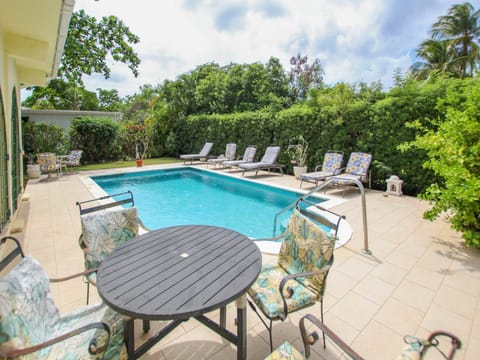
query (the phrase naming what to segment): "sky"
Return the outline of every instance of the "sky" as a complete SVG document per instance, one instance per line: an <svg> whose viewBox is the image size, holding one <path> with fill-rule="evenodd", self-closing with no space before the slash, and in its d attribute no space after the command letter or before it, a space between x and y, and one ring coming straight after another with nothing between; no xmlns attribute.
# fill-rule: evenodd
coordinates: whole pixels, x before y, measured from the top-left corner
<svg viewBox="0 0 480 360"><path fill-rule="evenodd" d="M318 58L325 72L325 81L329 86L339 82L355 83L380 81L387 90L392 84L395 70L406 71L415 60L415 51L419 43L430 36L431 25L442 15L446 15L450 7L462 0L242 0L76 0L75 11L82 9L89 15L99 19L103 16L114 15L123 21L133 33L140 37L140 43L133 46L141 61L137 79L126 65L109 61L112 70L110 79L106 80L100 75L84 77L86 89L117 89L122 97L136 93L141 85L149 84L154 86L166 80L175 80L179 75L192 71L199 65L214 61L221 66L233 63L241 64L257 62L266 63L270 57L278 58L287 72L290 68L289 59L299 53L308 56L309 63ZM480 0L469 1L477 10L480 6Z"/></svg>

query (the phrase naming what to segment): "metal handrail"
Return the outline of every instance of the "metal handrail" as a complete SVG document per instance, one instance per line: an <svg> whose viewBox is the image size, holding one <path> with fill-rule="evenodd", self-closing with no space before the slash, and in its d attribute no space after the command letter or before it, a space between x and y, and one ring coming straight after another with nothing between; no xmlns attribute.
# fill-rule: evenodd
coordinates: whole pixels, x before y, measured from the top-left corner
<svg viewBox="0 0 480 360"><path fill-rule="evenodd" d="M304 200L325 187L335 180L344 180L345 178L340 175L338 176L334 176L327 179L321 184L316 186L307 193L303 195L290 204L286 207L277 212L274 218L273 235L275 237L275 231L277 227L277 220L280 215L291 209L296 206L297 203ZM348 180L352 182L359 187L361 193L362 213L363 224L364 242L364 247L362 250L363 253L370 255L373 254L369 248L368 236L367 219L366 206L365 189L362 183L358 180L354 178L348 178Z"/></svg>

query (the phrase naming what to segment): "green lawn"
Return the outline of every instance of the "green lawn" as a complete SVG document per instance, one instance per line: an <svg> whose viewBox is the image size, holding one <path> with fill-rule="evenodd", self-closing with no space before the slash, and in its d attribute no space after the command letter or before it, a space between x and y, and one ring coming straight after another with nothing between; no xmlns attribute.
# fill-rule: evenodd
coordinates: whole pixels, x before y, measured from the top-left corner
<svg viewBox="0 0 480 360"><path fill-rule="evenodd" d="M135 159L130 161L119 161L102 163L86 165L79 166L77 169L79 171L98 170L105 169L110 169L128 167L135 167L136 165ZM168 163L183 163L183 161L176 158L150 158L143 160L143 165L170 164Z"/></svg>

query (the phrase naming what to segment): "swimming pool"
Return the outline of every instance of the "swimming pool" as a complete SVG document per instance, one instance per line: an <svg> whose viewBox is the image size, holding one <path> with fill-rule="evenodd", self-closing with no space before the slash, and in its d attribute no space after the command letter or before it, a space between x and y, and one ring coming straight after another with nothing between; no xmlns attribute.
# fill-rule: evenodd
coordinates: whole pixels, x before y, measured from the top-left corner
<svg viewBox="0 0 480 360"><path fill-rule="evenodd" d="M273 226L275 214L282 209L294 202L302 193L287 190L189 167L138 172L116 175L95 176L91 178L108 194L120 193L129 190L133 192L135 201L140 217L147 227L153 229L175 225L198 224L213 225L229 228L254 238L270 238L273 234ZM280 224L289 218L290 213L285 213L279 220Z"/></svg>

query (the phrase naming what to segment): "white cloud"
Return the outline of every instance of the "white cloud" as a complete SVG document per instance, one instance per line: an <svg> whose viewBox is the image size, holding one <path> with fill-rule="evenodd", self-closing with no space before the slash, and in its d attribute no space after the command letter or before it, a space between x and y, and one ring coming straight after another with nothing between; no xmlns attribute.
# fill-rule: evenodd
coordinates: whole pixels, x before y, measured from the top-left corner
<svg viewBox="0 0 480 360"><path fill-rule="evenodd" d="M360 81L370 82L380 80L387 87L391 85L393 73L396 68L406 71L411 63L410 58L420 41L428 37L430 27L438 16L446 14L448 9L457 0L338 0L334 1L320 0L221 0L167 0L163 1L141 0L134 2L130 0L76 0L76 10L83 8L89 15L97 17L114 15L121 19L142 41L134 48L142 61L139 68L140 76L136 79L125 65L112 63L112 77L108 81L97 75L85 80L89 89L104 88L117 88L122 96L135 93L140 85L149 84L155 85L167 79L171 80L201 64L213 61L223 65L233 62L237 63L266 62L271 56L279 58L286 71L290 68L289 59L300 51L311 60L319 58L324 68L326 81L331 84L340 81L352 83Z"/></svg>

